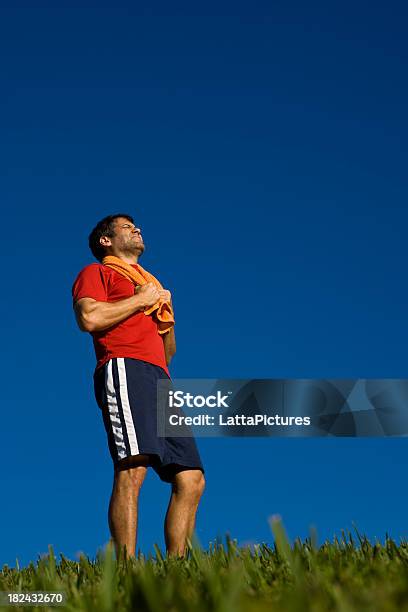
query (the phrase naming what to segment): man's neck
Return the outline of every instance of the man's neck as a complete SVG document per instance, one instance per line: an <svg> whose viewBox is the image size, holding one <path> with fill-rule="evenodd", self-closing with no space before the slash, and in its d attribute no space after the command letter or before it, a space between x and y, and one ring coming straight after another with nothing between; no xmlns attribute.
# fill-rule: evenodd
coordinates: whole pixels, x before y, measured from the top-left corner
<svg viewBox="0 0 408 612"><path fill-rule="evenodd" d="M134 265L138 263L138 255L131 254L117 253L110 253L110 255L117 257L126 263L132 265Z"/></svg>

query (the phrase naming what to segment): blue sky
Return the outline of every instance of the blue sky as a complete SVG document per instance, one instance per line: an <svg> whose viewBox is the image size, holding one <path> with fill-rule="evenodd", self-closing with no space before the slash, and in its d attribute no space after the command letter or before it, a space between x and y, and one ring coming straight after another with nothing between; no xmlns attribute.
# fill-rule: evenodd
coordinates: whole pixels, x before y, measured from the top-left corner
<svg viewBox="0 0 408 612"><path fill-rule="evenodd" d="M106 516L113 472L102 423L92 392L93 352L90 338L77 330L71 307L71 284L81 268L92 261L86 238L97 220L112 212L130 212L142 228L147 247L141 262L173 292L178 350L172 366L172 377L303 378L407 378L407 286L406 279L407 177L407 76L406 7L401 3L243 2L140 4L120 1L113 3L15 3L5 9L0 29L0 50L3 58L1 108L1 175L3 280L3 423L1 448L3 500L1 563L29 562L51 545L71 558L81 550L92 556L109 538ZM280 513L291 537L305 537L313 523L322 541L354 523L371 538L406 537L406 438L395 439L201 439L198 444L206 467L207 488L198 516L198 537L203 545L228 532L239 541L271 541L267 517ZM148 553L155 541L163 545L162 526L169 490L151 472L141 496L139 546Z"/></svg>

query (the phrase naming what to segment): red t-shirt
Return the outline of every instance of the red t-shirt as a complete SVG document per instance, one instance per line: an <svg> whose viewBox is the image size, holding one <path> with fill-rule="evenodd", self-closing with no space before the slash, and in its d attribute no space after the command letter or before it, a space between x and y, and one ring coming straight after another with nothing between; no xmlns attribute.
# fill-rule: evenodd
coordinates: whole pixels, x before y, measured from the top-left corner
<svg viewBox="0 0 408 612"><path fill-rule="evenodd" d="M163 339L158 333L157 324L153 318L140 311L130 316L108 329L92 333L98 368L114 357L128 357L145 361L161 367L169 374L165 358ZM134 284L130 281L112 269L99 263L92 263L81 270L76 279L72 288L73 303L85 296L103 302L114 302L134 295ZM133 265L137 270L137 263Z"/></svg>

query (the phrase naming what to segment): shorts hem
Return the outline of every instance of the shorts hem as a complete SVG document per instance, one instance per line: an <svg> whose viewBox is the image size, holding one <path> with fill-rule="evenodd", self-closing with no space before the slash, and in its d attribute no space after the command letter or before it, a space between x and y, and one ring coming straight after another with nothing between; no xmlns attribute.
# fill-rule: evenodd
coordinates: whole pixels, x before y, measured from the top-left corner
<svg viewBox="0 0 408 612"><path fill-rule="evenodd" d="M115 465L119 463L123 460L128 459L131 457L137 457L140 455L154 455L161 461L162 461L161 457L156 450L143 449L139 453L126 455L127 456L120 458L122 459L113 459L113 462Z"/></svg>
<svg viewBox="0 0 408 612"><path fill-rule="evenodd" d="M181 471L184 471L188 469L195 470L199 470L205 475L205 471L203 466L195 461L181 460L177 458L174 458L163 463L160 455L156 452L146 450L134 455L128 455L119 460L113 461L114 469L120 467L120 462L131 457L136 457L140 455L153 455L154 457L153 461L147 466L153 468L161 480L167 483L171 483L174 475Z"/></svg>
<svg viewBox="0 0 408 612"><path fill-rule="evenodd" d="M161 465L162 468L165 468L171 465L179 465L183 467L189 467L192 469L199 469L203 471L204 474L204 469L202 465L201 464L199 465L195 462L182 461L177 459L173 459L175 460L168 461L164 464Z"/></svg>

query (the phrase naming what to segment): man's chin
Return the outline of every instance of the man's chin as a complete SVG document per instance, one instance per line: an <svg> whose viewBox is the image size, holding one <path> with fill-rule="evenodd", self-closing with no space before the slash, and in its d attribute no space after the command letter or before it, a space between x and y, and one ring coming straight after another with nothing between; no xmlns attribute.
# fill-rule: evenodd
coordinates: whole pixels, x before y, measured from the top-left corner
<svg viewBox="0 0 408 612"><path fill-rule="evenodd" d="M132 252L138 257L142 255L145 249L144 245L138 245L137 247L133 248Z"/></svg>

